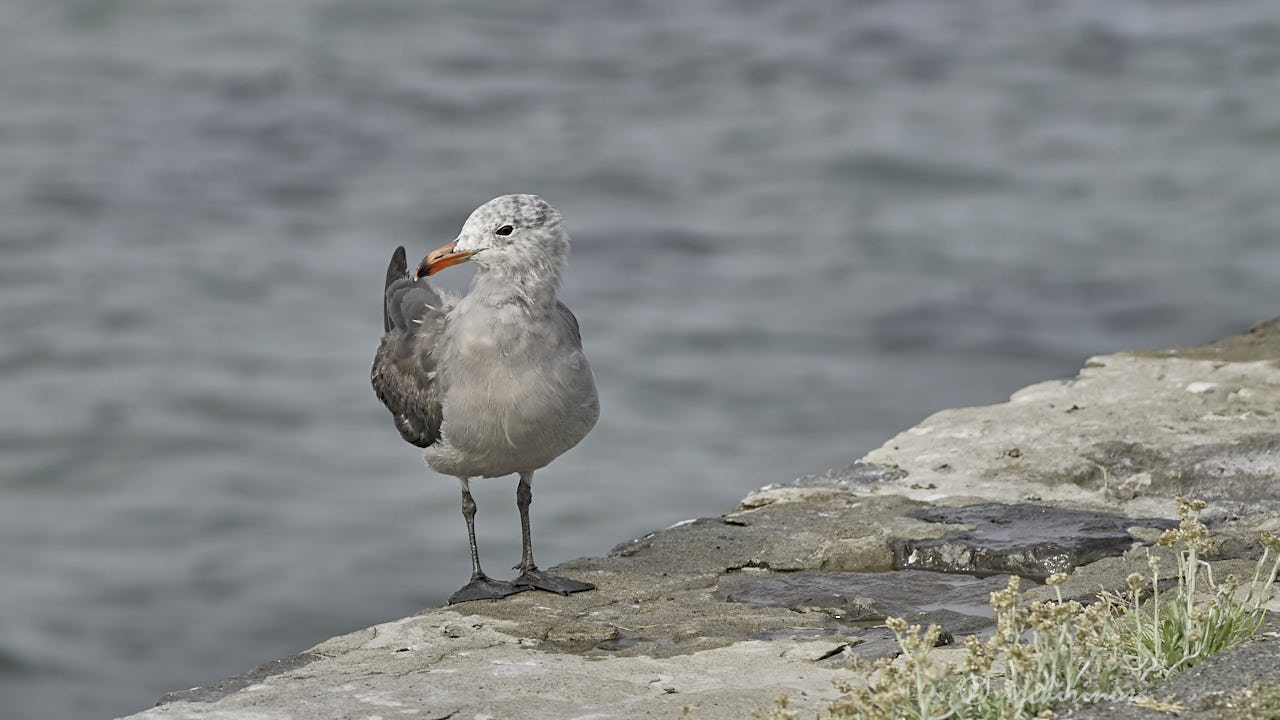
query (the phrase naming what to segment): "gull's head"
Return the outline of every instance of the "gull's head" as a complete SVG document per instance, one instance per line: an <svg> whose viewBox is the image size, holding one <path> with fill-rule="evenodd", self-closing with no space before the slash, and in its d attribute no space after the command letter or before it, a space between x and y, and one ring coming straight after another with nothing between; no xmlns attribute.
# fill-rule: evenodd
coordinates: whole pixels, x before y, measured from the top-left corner
<svg viewBox="0 0 1280 720"><path fill-rule="evenodd" d="M478 207L466 221L458 237L452 242L430 253L417 268L416 276L430 275L452 265L468 261L474 262L484 270L514 275L528 273L557 275L568 250L568 239L562 228L560 214L544 200L536 195L519 194L500 196Z"/></svg>

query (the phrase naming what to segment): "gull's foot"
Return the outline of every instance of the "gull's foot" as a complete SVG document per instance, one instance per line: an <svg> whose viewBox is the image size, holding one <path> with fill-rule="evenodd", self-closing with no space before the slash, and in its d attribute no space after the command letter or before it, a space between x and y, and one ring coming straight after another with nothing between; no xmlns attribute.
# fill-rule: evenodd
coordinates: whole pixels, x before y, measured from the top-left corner
<svg viewBox="0 0 1280 720"><path fill-rule="evenodd" d="M503 581L492 579L486 576L482 575L473 579L468 584L451 595L448 601L449 605L467 601L489 599L498 599L522 592L530 588Z"/></svg>
<svg viewBox="0 0 1280 720"><path fill-rule="evenodd" d="M513 581L514 585L521 589L533 588L566 595L596 589L593 584L574 580L542 571L535 568L531 568L523 572Z"/></svg>

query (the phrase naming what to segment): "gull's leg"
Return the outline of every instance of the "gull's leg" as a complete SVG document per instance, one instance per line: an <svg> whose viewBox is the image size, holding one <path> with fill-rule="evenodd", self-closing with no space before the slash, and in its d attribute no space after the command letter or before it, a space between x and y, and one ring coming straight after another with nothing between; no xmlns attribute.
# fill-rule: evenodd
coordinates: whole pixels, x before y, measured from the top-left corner
<svg viewBox="0 0 1280 720"><path fill-rule="evenodd" d="M542 571L537 568L533 560L529 512L529 506L532 500L532 482L533 472L521 472L517 492L517 501L522 527L522 560L514 569L520 569L521 573L513 582L519 588L534 588L567 595L578 592L596 589L593 584L574 580Z"/></svg>
<svg viewBox="0 0 1280 720"><path fill-rule="evenodd" d="M480 565L474 527L474 520L476 505L469 490L469 478L460 478L462 497L462 510L467 527L473 571L471 581L452 595L448 600L449 604L473 600L502 598L529 589L524 587L518 587L508 582L491 579L484 574Z"/></svg>

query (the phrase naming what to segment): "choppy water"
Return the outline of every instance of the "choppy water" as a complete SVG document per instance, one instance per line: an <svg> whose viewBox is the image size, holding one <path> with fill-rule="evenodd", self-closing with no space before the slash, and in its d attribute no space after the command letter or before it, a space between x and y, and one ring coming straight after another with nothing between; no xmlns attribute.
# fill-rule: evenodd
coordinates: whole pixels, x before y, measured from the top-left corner
<svg viewBox="0 0 1280 720"><path fill-rule="evenodd" d="M1275 314L1280 256L1280 7L1273 2L725 2L677 0L641 3L342 0L12 0L0 6L0 698L5 718L100 718L142 709L164 691L214 680L337 634L442 602L469 572L455 481L428 474L367 387L384 264L397 243L421 254L451 238L474 205L503 192L539 192L561 208L576 243L564 297L577 311L602 393L603 419L585 443L538 476L534 531L543 563L606 551L614 542L690 516L720 513L753 487L847 462L939 407L995 402L1025 383L1072 373L1087 355L1130 347L1202 342ZM512 482L477 483L483 557L496 572L519 555ZM445 272L461 290L468 272Z"/></svg>

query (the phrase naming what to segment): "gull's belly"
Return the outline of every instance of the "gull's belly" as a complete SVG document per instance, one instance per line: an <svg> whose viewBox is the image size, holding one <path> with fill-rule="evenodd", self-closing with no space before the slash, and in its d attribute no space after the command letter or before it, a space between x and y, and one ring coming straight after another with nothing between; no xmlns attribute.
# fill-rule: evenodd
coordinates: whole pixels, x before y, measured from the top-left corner
<svg viewBox="0 0 1280 720"><path fill-rule="evenodd" d="M481 344L456 357L458 373L451 378L444 400L442 432L443 446L434 454L428 450L427 460L435 470L457 475L496 476L541 468L583 439L598 417L598 404L589 366L580 352L565 355L552 362L528 362L526 357Z"/></svg>

